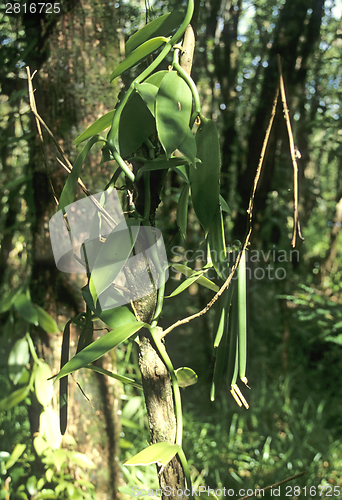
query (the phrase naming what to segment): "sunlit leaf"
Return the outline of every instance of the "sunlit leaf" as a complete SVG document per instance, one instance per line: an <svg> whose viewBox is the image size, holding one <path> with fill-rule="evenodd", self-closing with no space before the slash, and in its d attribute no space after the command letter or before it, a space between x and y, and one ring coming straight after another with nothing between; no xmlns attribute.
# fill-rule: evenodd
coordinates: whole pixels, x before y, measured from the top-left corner
<svg viewBox="0 0 342 500"><path fill-rule="evenodd" d="M136 455L124 463L125 466L147 465L157 463L165 466L177 453L180 448L179 444L172 444L168 442L159 442L152 445L140 452Z"/></svg>
<svg viewBox="0 0 342 500"><path fill-rule="evenodd" d="M35 305L36 311L37 309L38 318L38 322L41 328L48 333L54 333L59 332L59 329L55 321L44 309L39 306Z"/></svg>
<svg viewBox="0 0 342 500"><path fill-rule="evenodd" d="M153 116L155 116L155 107L156 99L158 91L158 87L149 83L144 83L135 85L136 90L143 100Z"/></svg>
<svg viewBox="0 0 342 500"><path fill-rule="evenodd" d="M165 70L161 70L149 76L145 81L145 83L148 83L153 85L157 87L159 87L163 79L169 72L170 71Z"/></svg>
<svg viewBox="0 0 342 500"><path fill-rule="evenodd" d="M120 63L117 67L112 73L110 77L110 83L116 78L129 69L137 64L144 59L149 55L155 51L165 43L167 42L167 38L160 36L151 39L145 42L129 54L127 58Z"/></svg>
<svg viewBox="0 0 342 500"><path fill-rule="evenodd" d="M26 445L24 444L16 444L16 445L8 460L5 465L5 469L7 470L13 466L18 460L26 448Z"/></svg>
<svg viewBox="0 0 342 500"><path fill-rule="evenodd" d="M131 36L126 43L125 47L126 51L126 55L128 55L135 49L143 43L153 37L162 36L160 35L167 36L174 30L180 26L182 22L184 17L184 13L178 10L175 10L170 13L165 14L150 22L138 31Z"/></svg>
<svg viewBox="0 0 342 500"><path fill-rule="evenodd" d="M85 348L74 356L61 370L56 376L56 380L77 370L91 363L112 349L144 327L149 327L145 323L139 322L132 322L117 328L106 334Z"/></svg>
<svg viewBox="0 0 342 500"><path fill-rule="evenodd" d="M8 410L17 405L24 400L28 396L29 392L29 388L28 387L25 387L18 389L0 401L0 411L4 411Z"/></svg>
<svg viewBox="0 0 342 500"><path fill-rule="evenodd" d="M101 132L111 126L115 110L113 110L108 112L104 115L98 119L91 125L80 135L74 140L74 145L76 146L88 139Z"/></svg>
<svg viewBox="0 0 342 500"><path fill-rule="evenodd" d="M192 105L192 94L187 84L178 75L176 71L170 71L163 79L160 85L156 101L156 116L157 130L160 141L168 158L182 144L188 131Z"/></svg>
<svg viewBox="0 0 342 500"><path fill-rule="evenodd" d="M186 367L182 367L180 368L179 368L175 371L177 378L179 386L183 388L196 384L198 377L196 373L190 368Z"/></svg>
<svg viewBox="0 0 342 500"><path fill-rule="evenodd" d="M186 276L189 277L196 275L198 276L198 271L195 271L189 267L182 264L176 263L172 263L172 267L179 272L180 272ZM201 285L215 292L219 292L219 286L204 276L200 276L196 282Z"/></svg>

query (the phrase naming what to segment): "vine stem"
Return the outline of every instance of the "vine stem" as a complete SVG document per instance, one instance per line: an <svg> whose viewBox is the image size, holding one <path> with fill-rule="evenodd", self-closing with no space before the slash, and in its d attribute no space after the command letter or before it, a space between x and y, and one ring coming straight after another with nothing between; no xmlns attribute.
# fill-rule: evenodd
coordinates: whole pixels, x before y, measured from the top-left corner
<svg viewBox="0 0 342 500"><path fill-rule="evenodd" d="M117 137L119 128L119 124L122 112L129 98L135 89L135 85L144 81L159 65L171 50L174 45L184 33L192 18L194 7L194 0L189 0L185 17L181 25L175 34L169 39L160 53L156 58L137 78L133 80L114 114L111 128L108 134L107 139L113 153L113 155L122 170L126 172L127 167L119 153L115 144L115 140ZM129 176L133 182L135 177L131 171ZM124 164L126 168L122 168Z"/></svg>

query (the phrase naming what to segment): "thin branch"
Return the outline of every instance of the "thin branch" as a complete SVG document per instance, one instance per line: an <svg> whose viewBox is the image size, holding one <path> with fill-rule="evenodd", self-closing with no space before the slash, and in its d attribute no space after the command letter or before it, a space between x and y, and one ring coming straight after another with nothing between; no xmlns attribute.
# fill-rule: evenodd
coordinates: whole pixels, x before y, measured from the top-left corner
<svg viewBox="0 0 342 500"><path fill-rule="evenodd" d="M298 214L298 168L296 156L296 152L290 118L287 103L284 83L282 71L281 60L279 53L277 56L279 72L280 84L280 89L281 97L283 105L284 116L286 123L288 133L290 150L291 157L293 166L294 178L294 221L292 239L291 244L293 248L296 246L297 234L298 230L298 235L303 241L303 238L301 234L300 225Z"/></svg>
<svg viewBox="0 0 342 500"><path fill-rule="evenodd" d="M237 500L246 500L253 497L258 493L261 491L264 492L270 490L279 486L290 481L302 476L305 475L306 472L304 471L302 472L297 474L286 479L269 486L255 491L255 492L250 495L245 496Z"/></svg>
<svg viewBox="0 0 342 500"><path fill-rule="evenodd" d="M256 174L254 180L254 182L247 212L249 217L248 220L246 234L243 245L240 251L229 275L227 279L220 289L207 305L200 311L194 314L176 322L160 334L160 338L164 337L170 332L177 327L188 323L194 319L198 318L207 313L209 310L228 287L229 286L235 272L238 267L243 253L247 249L252 231L252 224L254 204L254 200L256 191L260 177L265 154L275 114L279 92L278 88L274 100L271 115L268 127L266 131L261 153Z"/></svg>
<svg viewBox="0 0 342 500"><path fill-rule="evenodd" d="M52 140L63 160L63 161L56 157L57 160L64 169L70 174L72 170L73 166L65 155L64 152L58 143L52 132L38 113L37 110L32 83L33 78L36 72L31 76L29 67L27 65L26 69L28 77L29 95L31 110L36 119L39 136L42 144L44 141L40 124L42 125L52 139ZM77 181L85 195L90 198L95 207L100 211L110 228L113 229L118 224L102 206L87 188L81 179L79 177ZM58 202L50 177L49 178L50 182L56 204L58 207ZM43 152L45 161L45 165L47 169L45 153L43 147Z"/></svg>

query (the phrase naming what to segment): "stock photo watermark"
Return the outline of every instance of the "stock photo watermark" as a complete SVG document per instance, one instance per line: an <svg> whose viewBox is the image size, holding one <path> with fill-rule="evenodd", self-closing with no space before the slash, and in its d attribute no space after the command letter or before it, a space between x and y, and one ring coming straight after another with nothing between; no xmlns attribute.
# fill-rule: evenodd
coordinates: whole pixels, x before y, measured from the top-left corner
<svg viewBox="0 0 342 500"><path fill-rule="evenodd" d="M286 264L299 261L299 252L297 249L285 250L279 250L274 247L266 251L262 250L250 250L246 252L246 271L247 279L262 280L285 280L287 273ZM207 261L207 252L201 249L193 250L186 250L180 246L171 247L172 263L183 263L194 267L198 262L202 268ZM219 255L212 249L210 255L212 260L223 262L225 265L221 273L223 279L227 279L237 258L239 250L232 246L227 246L225 255ZM213 279L217 278L217 273L213 268L209 268L205 274L208 279ZM237 279L237 275L233 275L233 279ZM173 271L178 274L176 270Z"/></svg>

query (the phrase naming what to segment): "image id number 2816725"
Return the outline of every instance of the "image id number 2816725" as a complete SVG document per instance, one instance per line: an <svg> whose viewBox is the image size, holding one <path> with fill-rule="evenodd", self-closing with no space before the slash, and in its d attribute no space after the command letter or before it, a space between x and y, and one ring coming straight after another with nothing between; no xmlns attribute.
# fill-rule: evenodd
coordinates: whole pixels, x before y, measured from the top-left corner
<svg viewBox="0 0 342 500"><path fill-rule="evenodd" d="M34 14L39 14L43 13L48 14L57 14L61 13L61 3L33 2L7 2L5 8L5 14L23 14L27 13Z"/></svg>

